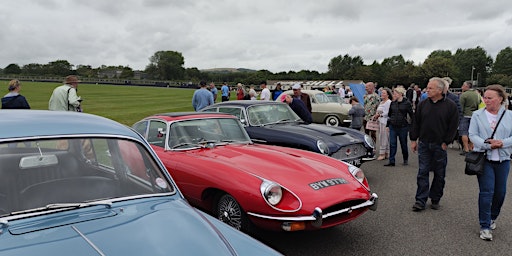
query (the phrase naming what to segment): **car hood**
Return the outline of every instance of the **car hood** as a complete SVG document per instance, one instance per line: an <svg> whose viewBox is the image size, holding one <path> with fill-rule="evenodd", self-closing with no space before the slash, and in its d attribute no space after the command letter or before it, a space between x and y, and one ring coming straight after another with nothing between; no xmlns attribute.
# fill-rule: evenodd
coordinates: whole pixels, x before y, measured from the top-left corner
<svg viewBox="0 0 512 256"><path fill-rule="evenodd" d="M307 137L315 140L322 139L333 148L335 145L343 145L363 142L360 138L356 138L341 129L320 124L285 123L285 124L268 125L260 127L254 127L253 129L249 129L248 131L252 138L253 135L265 137L267 134L274 138L293 138L298 139ZM258 132L257 129L263 129ZM265 139L263 138L255 138L258 139Z"/></svg>
<svg viewBox="0 0 512 256"><path fill-rule="evenodd" d="M258 177L263 178L277 182L286 187L293 188L304 187L313 182L337 178L341 178L352 184L356 187L360 187L359 183L348 171L347 165L338 160L320 154L307 151L290 148L257 144L251 145L238 145L218 146L211 149L201 149L187 156L194 158L185 160L194 166L193 168L200 168L200 166L215 166L225 171L228 176L228 172L244 172Z"/></svg>
<svg viewBox="0 0 512 256"><path fill-rule="evenodd" d="M241 233L237 232L223 224L191 207L183 200L155 199L142 199L146 201L135 204L127 202L115 203L111 209L104 206L96 206L18 220L11 220L0 235L0 254L5 255L121 255L231 255L244 254L261 255L278 253Z"/></svg>

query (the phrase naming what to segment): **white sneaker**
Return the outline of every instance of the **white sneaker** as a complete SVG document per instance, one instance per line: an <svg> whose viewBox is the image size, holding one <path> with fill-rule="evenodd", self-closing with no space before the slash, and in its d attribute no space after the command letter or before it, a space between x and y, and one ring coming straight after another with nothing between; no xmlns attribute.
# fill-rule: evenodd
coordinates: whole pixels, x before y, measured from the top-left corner
<svg viewBox="0 0 512 256"><path fill-rule="evenodd" d="M489 229L485 229L480 231L480 238L483 240L488 241L492 241L492 233Z"/></svg>
<svg viewBox="0 0 512 256"><path fill-rule="evenodd" d="M491 222L490 226L491 230L495 230L496 228L496 224L495 220L491 220Z"/></svg>

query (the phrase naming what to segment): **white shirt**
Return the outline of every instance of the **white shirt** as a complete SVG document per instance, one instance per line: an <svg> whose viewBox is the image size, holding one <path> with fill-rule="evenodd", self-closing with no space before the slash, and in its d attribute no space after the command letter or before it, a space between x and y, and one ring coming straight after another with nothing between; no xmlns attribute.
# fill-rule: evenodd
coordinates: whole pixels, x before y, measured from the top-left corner
<svg viewBox="0 0 512 256"><path fill-rule="evenodd" d="M268 88L264 88L261 93L260 96L260 100L264 100L269 101L271 97L271 93L269 89Z"/></svg>
<svg viewBox="0 0 512 256"><path fill-rule="evenodd" d="M492 114L486 110L484 112L486 115L488 121L492 130L494 131L495 128L498 121L498 115L496 114L497 115ZM491 151L491 155L487 158L490 160L495 161L499 161L499 153L498 149L492 149Z"/></svg>

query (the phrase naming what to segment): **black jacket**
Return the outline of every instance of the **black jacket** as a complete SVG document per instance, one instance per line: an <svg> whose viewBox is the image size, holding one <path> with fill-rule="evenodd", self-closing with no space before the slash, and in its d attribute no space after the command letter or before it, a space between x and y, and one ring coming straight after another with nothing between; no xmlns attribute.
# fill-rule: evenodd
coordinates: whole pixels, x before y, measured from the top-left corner
<svg viewBox="0 0 512 256"><path fill-rule="evenodd" d="M410 137L411 141L419 140L428 143L444 143L448 144L452 142L456 135L458 124L458 112L456 104L451 100L444 98L434 102L429 98L420 102L414 116L412 128L410 131Z"/></svg>
<svg viewBox="0 0 512 256"><path fill-rule="evenodd" d="M409 121L407 120L412 120L414 115L411 102L405 98L403 98L401 102L395 101L397 100L391 102L388 114L388 119L387 126L400 127L404 127L410 125ZM408 115L409 119L406 119Z"/></svg>
<svg viewBox="0 0 512 256"><path fill-rule="evenodd" d="M2 103L2 109L30 109L30 107L25 97L19 94L15 96L10 96L4 97L1 99Z"/></svg>

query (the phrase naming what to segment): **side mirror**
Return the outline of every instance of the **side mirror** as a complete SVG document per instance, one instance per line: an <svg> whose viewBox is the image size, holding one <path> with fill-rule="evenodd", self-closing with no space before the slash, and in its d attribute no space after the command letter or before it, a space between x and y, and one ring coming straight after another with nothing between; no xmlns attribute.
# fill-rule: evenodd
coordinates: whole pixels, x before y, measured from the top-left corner
<svg viewBox="0 0 512 256"><path fill-rule="evenodd" d="M158 133L157 137L161 138L159 137L164 137L166 133L166 131L162 128L158 128Z"/></svg>

